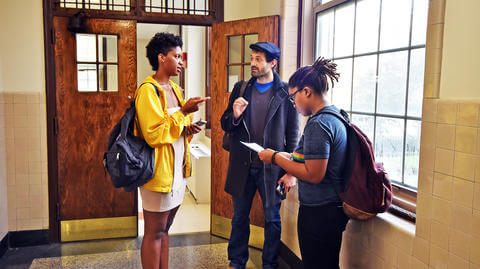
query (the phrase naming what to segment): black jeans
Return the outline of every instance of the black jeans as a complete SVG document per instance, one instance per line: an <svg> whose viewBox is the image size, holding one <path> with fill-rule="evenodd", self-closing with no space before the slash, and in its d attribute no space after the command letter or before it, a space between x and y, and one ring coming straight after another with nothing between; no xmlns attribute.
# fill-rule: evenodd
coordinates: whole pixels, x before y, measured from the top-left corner
<svg viewBox="0 0 480 269"><path fill-rule="evenodd" d="M339 268L339 256L341 245L343 232L349 219L345 214L342 207L337 205L313 206L308 206L300 205L298 217L298 222L297 226L300 250L302 257L302 261L305 269L321 269L319 268L335 269Z"/></svg>

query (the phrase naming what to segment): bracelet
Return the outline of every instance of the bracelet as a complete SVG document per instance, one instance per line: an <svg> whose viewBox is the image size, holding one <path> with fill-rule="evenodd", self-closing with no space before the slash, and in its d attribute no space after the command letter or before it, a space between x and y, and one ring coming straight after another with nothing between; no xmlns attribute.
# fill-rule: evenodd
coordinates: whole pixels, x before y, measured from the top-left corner
<svg viewBox="0 0 480 269"><path fill-rule="evenodd" d="M272 164L275 164L275 155L279 153L278 151L275 151L272 156L271 161Z"/></svg>

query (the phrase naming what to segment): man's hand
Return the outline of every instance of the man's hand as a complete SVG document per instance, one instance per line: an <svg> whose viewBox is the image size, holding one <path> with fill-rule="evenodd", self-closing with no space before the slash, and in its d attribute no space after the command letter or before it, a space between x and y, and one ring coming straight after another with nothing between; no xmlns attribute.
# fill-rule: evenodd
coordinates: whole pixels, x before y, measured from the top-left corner
<svg viewBox="0 0 480 269"><path fill-rule="evenodd" d="M282 183L283 181L285 188L285 189L287 192L296 185L297 181L296 177L293 176L288 174L286 174L280 178L278 182L278 184Z"/></svg>
<svg viewBox="0 0 480 269"><path fill-rule="evenodd" d="M204 103L205 101L210 99L210 97L204 97L206 98L198 97L193 97L189 99L188 99L185 104L181 107L181 112L186 115L187 114L195 112L199 110L200 105Z"/></svg>
<svg viewBox="0 0 480 269"><path fill-rule="evenodd" d="M248 101L246 101L243 97L239 97L234 101L233 106L233 110L235 119L238 119L243 113L248 105Z"/></svg>

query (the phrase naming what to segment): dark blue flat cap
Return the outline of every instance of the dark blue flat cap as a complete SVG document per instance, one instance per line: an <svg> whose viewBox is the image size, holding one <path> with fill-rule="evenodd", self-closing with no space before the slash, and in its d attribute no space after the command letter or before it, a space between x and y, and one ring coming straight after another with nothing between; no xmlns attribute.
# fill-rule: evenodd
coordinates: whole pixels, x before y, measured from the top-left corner
<svg viewBox="0 0 480 269"><path fill-rule="evenodd" d="M263 52L269 55L273 58L278 60L280 57L281 52L279 48L274 44L269 42L256 42L258 43L251 44L250 47L253 50Z"/></svg>

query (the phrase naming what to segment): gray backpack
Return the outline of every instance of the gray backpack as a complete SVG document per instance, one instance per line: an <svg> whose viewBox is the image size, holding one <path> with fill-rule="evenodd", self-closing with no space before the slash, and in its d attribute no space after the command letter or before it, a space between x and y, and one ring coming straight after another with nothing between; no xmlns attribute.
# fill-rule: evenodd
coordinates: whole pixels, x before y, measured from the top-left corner
<svg viewBox="0 0 480 269"><path fill-rule="evenodd" d="M136 109L134 100L109 135L107 150L104 154L103 162L106 170L110 176L113 186L117 188L123 187L128 192L133 191L138 187L143 185L154 177L154 149L148 145L144 139L134 136L133 131ZM158 96L159 92L155 85L151 83L155 88Z"/></svg>

